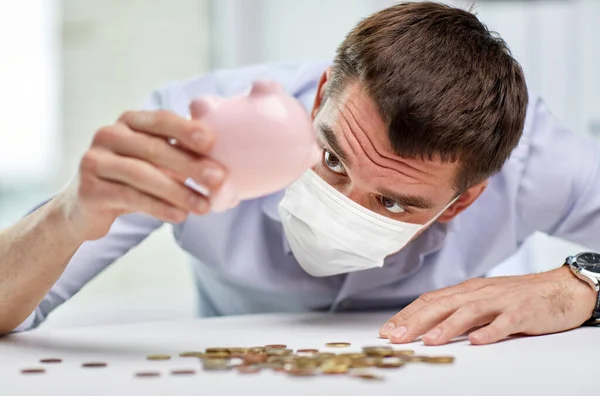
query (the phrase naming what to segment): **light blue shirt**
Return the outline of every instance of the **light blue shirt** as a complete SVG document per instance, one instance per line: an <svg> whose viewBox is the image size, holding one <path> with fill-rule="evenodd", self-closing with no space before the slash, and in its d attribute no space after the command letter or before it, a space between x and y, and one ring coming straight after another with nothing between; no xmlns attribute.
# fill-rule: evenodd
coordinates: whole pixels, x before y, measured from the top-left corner
<svg viewBox="0 0 600 396"><path fill-rule="evenodd" d="M296 261L286 240L277 210L283 191L261 198L244 202L237 207L224 213L201 216L191 215L182 223L172 227L177 242L189 255L197 283L200 316L228 315L267 312L342 311L384 309L400 309L425 292L453 285L473 277L480 277L513 254L532 232L541 231L600 251L600 145L595 141L573 134L558 123L539 98L531 96L522 139L501 172L492 177L488 188L476 202L447 225L436 223L403 250L387 258L383 267L342 275L319 278L307 274ZM210 94L229 96L243 93L254 80L264 78L277 80L309 110L312 106L319 78L329 63L315 62L298 62L261 65L234 70L221 70L186 82L172 84L155 92L145 107L149 109L166 109L187 117L189 101L201 95ZM23 330L36 326L56 307L70 298L87 282L162 225L162 221L140 214L119 217L105 238L84 243L73 257L64 273L37 308L16 330ZM564 258L556 257L557 265Z"/></svg>

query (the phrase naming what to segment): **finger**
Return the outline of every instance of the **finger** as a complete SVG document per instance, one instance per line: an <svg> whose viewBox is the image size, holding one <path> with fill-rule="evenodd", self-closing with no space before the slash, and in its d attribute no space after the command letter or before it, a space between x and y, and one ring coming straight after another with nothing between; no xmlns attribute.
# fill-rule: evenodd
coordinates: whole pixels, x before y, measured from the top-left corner
<svg viewBox="0 0 600 396"><path fill-rule="evenodd" d="M486 280L477 278L466 281L454 286L423 294L393 317L380 328L379 333L380 337L384 338L388 338L389 334L396 329L403 327L402 325L408 321L414 314L418 312L426 306L436 301L441 298L467 292L476 290L488 284ZM396 330L398 336L401 330Z"/></svg>
<svg viewBox="0 0 600 396"><path fill-rule="evenodd" d="M138 111L126 112L119 118L119 122L126 125L133 130L150 134L157 136L166 140L172 139L176 139L178 145L182 145L187 149L198 154L207 154L214 143L214 135L209 131L197 120L189 120L179 116L171 112L161 110L152 112L144 111Z"/></svg>
<svg viewBox="0 0 600 396"><path fill-rule="evenodd" d="M481 300L471 301L460 307L450 316L422 337L424 344L429 345L442 345L476 327L488 324L498 315L501 310L501 301L496 299Z"/></svg>
<svg viewBox="0 0 600 396"><path fill-rule="evenodd" d="M183 210L203 214L208 210L209 203L205 198L173 180L156 168L146 162L131 158L119 156L108 151L96 149L89 150L85 157L87 161L82 161L84 168L91 166L86 164L92 163L93 171L99 178L127 185L144 193L164 201Z"/></svg>
<svg viewBox="0 0 600 396"><path fill-rule="evenodd" d="M524 329L525 315L514 311L510 311L502 313L488 325L476 331L472 332L469 336L469 341L475 345L480 345L494 343L514 334L519 333Z"/></svg>
<svg viewBox="0 0 600 396"><path fill-rule="evenodd" d="M138 212L146 214L163 221L173 223L181 223L187 216L187 212L170 204L125 185L119 183L101 179L97 179L99 184L100 182L105 185L100 189L111 192L105 196L99 196L95 199L102 199L109 202L112 207L122 210L128 213Z"/></svg>
<svg viewBox="0 0 600 396"><path fill-rule="evenodd" d="M389 333L388 337L391 343L405 343L414 341L415 339L424 334L439 324L451 315L463 305L478 297L473 293L460 293L456 294L443 296L426 305L419 311Z"/></svg>
<svg viewBox="0 0 600 396"><path fill-rule="evenodd" d="M94 145L103 147L123 156L138 158L152 163L163 170L168 170L167 174L182 183L191 178L212 191L217 190L223 182L226 174L224 167L217 163L205 157L200 157L170 145L166 140L144 134L132 132L126 125L118 124L99 130L94 137Z"/></svg>

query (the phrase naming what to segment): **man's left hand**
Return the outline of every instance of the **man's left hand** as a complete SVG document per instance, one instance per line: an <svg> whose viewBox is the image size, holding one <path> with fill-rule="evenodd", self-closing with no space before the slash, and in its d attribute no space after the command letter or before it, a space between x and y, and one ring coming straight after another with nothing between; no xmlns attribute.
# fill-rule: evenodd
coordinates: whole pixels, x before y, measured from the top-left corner
<svg viewBox="0 0 600 396"><path fill-rule="evenodd" d="M455 286L424 294L388 321L380 330L380 337L387 338L393 343L409 343L420 337L426 345L439 345L447 343L456 337L469 332L469 341L473 344L487 344L496 342L514 334L539 335L553 333L576 328L590 318L596 303L596 292L587 284L572 274L567 265L558 269L543 273L531 275L468 280Z"/></svg>

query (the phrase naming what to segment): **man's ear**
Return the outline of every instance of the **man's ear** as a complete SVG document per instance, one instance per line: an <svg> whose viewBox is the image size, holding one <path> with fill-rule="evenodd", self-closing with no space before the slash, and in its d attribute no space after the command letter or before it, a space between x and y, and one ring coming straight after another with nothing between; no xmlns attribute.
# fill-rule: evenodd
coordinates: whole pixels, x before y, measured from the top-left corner
<svg viewBox="0 0 600 396"><path fill-rule="evenodd" d="M314 120L322 104L325 97L326 90L330 77L331 71L331 67L328 67L323 73L320 79L318 86L317 95L316 95L313 107L311 114L311 118Z"/></svg>
<svg viewBox="0 0 600 396"><path fill-rule="evenodd" d="M453 204L439 217L437 221L441 223L446 223L450 221L455 217L466 209L483 193L489 184L489 180L486 180L480 183L475 185L464 192L457 200L454 204Z"/></svg>

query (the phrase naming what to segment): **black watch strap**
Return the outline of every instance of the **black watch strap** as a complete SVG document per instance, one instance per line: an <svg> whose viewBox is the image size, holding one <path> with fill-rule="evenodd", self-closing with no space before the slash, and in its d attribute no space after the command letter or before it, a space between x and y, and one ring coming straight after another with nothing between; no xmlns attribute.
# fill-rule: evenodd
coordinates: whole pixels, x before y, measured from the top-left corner
<svg viewBox="0 0 600 396"><path fill-rule="evenodd" d="M600 292L598 293L597 294L596 305L594 310L590 319L583 323L583 325L588 326L595 326L600 325Z"/></svg>

